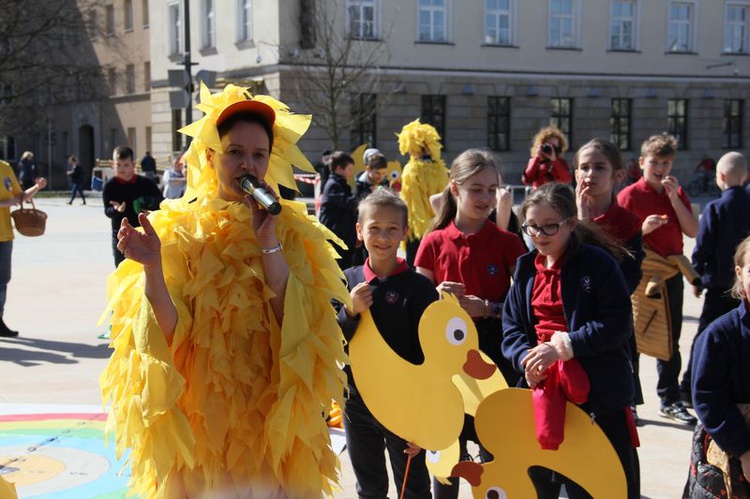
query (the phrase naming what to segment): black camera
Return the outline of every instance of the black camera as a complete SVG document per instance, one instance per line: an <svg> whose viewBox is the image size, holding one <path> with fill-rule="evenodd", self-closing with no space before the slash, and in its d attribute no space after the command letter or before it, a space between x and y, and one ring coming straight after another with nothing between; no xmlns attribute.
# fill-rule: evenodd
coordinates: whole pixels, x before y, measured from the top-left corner
<svg viewBox="0 0 750 499"><path fill-rule="evenodd" d="M548 143L545 143L541 145L541 150L544 154L548 154L548 155L553 153L553 146Z"/></svg>

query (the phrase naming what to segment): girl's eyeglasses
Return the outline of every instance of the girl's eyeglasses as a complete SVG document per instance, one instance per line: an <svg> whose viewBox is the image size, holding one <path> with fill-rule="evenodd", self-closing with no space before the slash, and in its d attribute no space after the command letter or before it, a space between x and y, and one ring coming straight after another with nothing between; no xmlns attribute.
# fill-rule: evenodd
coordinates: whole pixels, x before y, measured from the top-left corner
<svg viewBox="0 0 750 499"><path fill-rule="evenodd" d="M521 227L524 233L532 237L535 237L541 234L548 236L552 236L556 234L559 230L561 226L568 222L570 218L565 219L560 222L541 225L529 224L523 224Z"/></svg>

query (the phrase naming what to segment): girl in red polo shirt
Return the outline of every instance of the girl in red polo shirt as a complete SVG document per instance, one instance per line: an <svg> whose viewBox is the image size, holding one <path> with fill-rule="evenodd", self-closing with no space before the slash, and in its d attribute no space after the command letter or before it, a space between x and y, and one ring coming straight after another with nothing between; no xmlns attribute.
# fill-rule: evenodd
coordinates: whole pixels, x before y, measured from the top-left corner
<svg viewBox="0 0 750 499"><path fill-rule="evenodd" d="M496 227L487 217L496 204L499 181L499 173L491 154L483 150L471 149L459 155L451 165L449 183L441 195L440 208L420 246L415 259L416 271L431 279L438 289L455 295L464 309L474 320L478 332L480 349L496 363L510 386L514 386L520 377L500 351L501 330L500 323L502 304L507 294L517 258L525 252L519 236ZM453 485L447 486L434 482L435 499L458 496L458 479L453 479ZM464 451L467 439L477 441L472 419L468 417L460 440ZM490 457L481 447L482 461Z"/></svg>
<svg viewBox="0 0 750 499"><path fill-rule="evenodd" d="M613 240L627 249L631 256L626 256L620 264L630 295L635 291L642 277L641 264L644 256L642 240L641 221L638 217L618 204L615 192L615 186L624 181L627 174L619 149L610 141L594 138L582 146L574 157L573 164L577 182L576 193L579 220L589 220L602 227ZM643 403L642 392L638 374L638 356L634 334L629 341L633 366L636 392L635 403L639 405ZM637 422L637 413L634 405L632 409Z"/></svg>

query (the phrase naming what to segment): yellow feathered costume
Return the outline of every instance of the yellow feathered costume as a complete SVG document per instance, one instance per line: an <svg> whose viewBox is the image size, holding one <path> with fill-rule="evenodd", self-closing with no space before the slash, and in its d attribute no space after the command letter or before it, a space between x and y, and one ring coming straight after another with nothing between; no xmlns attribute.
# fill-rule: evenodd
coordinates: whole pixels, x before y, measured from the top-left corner
<svg viewBox="0 0 750 499"><path fill-rule="evenodd" d="M286 289L283 324L278 324L268 302L273 292L266 286L257 243L251 225L252 212L244 204L217 199L217 176L206 160L206 148L222 149L215 123L220 112L232 103L254 97L275 109L274 140L266 181L276 190L278 183L294 188L291 164L314 171L295 144L310 125L310 116L294 115L280 102L267 96L252 96L244 89L231 85L216 95L202 87L200 108L207 116L181 130L194 138L186 157L188 168L188 189L183 199L166 201L149 217L161 240L163 269L170 294L179 314L172 344L168 345L144 293L142 265L127 259L110 277L108 287L112 356L100 379L105 404L110 404L107 428L115 434L118 457L130 448L129 462L132 467L131 492L148 497L318 497L330 493L337 480L338 460L331 448L325 419L334 398L341 404L345 379L336 364L344 362L343 338L329 299L351 303L328 240L336 237L307 214L303 204L281 200L283 208L276 225L290 273Z"/></svg>
<svg viewBox="0 0 750 499"><path fill-rule="evenodd" d="M398 135L399 150L402 155L408 153L410 157L408 162L404 167L402 177L402 185L400 195L408 207L409 221L408 237L410 241L422 239L434 214L428 198L434 194L441 193L448 183L449 173L441 156L441 150L440 137L436 129L431 125L422 123L417 119L403 127ZM424 155L429 155L431 159L423 159Z"/></svg>

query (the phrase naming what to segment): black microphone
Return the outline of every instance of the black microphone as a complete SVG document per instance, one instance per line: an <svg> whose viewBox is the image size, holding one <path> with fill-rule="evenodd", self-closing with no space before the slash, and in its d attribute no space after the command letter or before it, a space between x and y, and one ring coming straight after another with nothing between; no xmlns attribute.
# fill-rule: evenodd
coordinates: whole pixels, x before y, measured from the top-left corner
<svg viewBox="0 0 750 499"><path fill-rule="evenodd" d="M250 195L265 209L271 214L275 215L279 214L282 208L281 204L272 197L260 184L256 177L248 173L247 173L238 178L241 189L245 192Z"/></svg>

